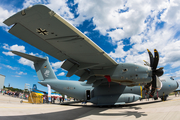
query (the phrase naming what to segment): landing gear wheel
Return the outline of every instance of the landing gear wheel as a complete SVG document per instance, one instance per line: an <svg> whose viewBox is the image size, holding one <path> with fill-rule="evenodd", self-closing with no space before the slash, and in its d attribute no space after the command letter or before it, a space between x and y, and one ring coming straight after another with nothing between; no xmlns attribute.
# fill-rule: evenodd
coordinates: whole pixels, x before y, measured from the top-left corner
<svg viewBox="0 0 180 120"><path fill-rule="evenodd" d="M167 99L167 97L164 97L164 101L168 100Z"/></svg>
<svg viewBox="0 0 180 120"><path fill-rule="evenodd" d="M167 97L165 96L163 97L161 97L162 102L163 101L166 101L167 99Z"/></svg>
<svg viewBox="0 0 180 120"><path fill-rule="evenodd" d="M157 100L159 98L155 97L154 96L154 100Z"/></svg>

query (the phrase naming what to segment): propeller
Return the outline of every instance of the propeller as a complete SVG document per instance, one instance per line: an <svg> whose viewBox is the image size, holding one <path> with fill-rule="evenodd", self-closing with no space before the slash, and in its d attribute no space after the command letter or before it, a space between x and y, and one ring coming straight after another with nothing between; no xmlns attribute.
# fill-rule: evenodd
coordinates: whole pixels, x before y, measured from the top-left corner
<svg viewBox="0 0 180 120"><path fill-rule="evenodd" d="M152 81L151 83L152 85L151 91L150 95L149 93L150 97L154 96L155 90L160 90L162 86L162 84L159 78L159 77L163 75L164 71L163 73L163 67L157 68L159 60L159 54L157 50L155 48L154 51L154 57L153 54L149 51L151 50L147 49L149 55L150 61L150 65L152 72ZM149 84L148 86L150 86Z"/></svg>

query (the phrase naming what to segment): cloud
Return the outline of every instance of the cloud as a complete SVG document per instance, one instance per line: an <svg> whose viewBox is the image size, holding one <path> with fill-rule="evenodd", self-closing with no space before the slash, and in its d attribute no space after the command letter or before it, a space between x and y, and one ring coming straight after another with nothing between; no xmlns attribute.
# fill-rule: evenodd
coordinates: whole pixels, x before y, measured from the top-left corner
<svg viewBox="0 0 180 120"><path fill-rule="evenodd" d="M146 50L147 48L151 50L153 54L153 49L156 49L155 48L159 51L160 57L159 66L171 65L172 69L180 66L180 57L177 55L180 54L180 36L177 31L180 31L180 25L179 18L176 14L179 14L179 12L180 8L175 8L179 10L174 10L172 14L175 14L175 15L174 19L168 20L165 18L171 18L171 14L168 14L168 11L172 9L170 8L175 6L180 5L179 2L174 5L174 3L169 3L164 1L160 1L161 4L157 3L155 6L158 8L154 8L151 4L149 9L151 10L142 20L147 22L142 24L146 24L146 25L138 35L138 33L130 35L130 41L131 47L128 51L124 51L124 44L120 41L122 40L117 40L118 36L118 34L114 34L117 32L117 29L113 30L114 32L109 31L111 32L109 34L114 41L116 40L117 47L112 51L108 54L111 56L116 60L118 59L116 58L124 59L124 62L136 62L141 63L140 61L144 59L149 61L148 55ZM122 31L123 30L119 30L119 35ZM139 9L144 8L140 6L139 5ZM129 10L134 8L129 7ZM132 28L129 29L134 29L132 24ZM133 23L136 24L136 22ZM161 14L159 13L162 12ZM123 61L122 59L121 62Z"/></svg>
<svg viewBox="0 0 180 120"><path fill-rule="evenodd" d="M178 71L175 72L176 77L180 77L180 70Z"/></svg>
<svg viewBox="0 0 180 120"><path fill-rule="evenodd" d="M28 74L21 71L20 72L16 72L16 74L21 75L26 75Z"/></svg>
<svg viewBox="0 0 180 120"><path fill-rule="evenodd" d="M60 15L64 18L68 20L73 19L74 17L73 13L70 12L70 8L68 7L67 0L25 0L23 4L23 9L24 9L30 6L37 4L43 4L45 5Z"/></svg>
<svg viewBox="0 0 180 120"><path fill-rule="evenodd" d="M33 70L34 68L34 63L31 61L22 57L18 60L19 63L25 65L30 66Z"/></svg>
<svg viewBox="0 0 180 120"><path fill-rule="evenodd" d="M84 31L84 34L89 34L89 32L88 31Z"/></svg>
<svg viewBox="0 0 180 120"><path fill-rule="evenodd" d="M17 67L13 67L9 65L3 65L3 66L12 70L16 70L20 68Z"/></svg>
<svg viewBox="0 0 180 120"><path fill-rule="evenodd" d="M47 4L46 2L47 7L48 7L60 15L64 18L68 20L70 20L74 18L74 14L70 12L70 8L68 7L67 0L49 0Z"/></svg>
<svg viewBox="0 0 180 120"><path fill-rule="evenodd" d="M64 61L60 62L51 63L51 67L52 66L54 72L57 72L57 69L61 69L61 65L62 65Z"/></svg>
<svg viewBox="0 0 180 120"><path fill-rule="evenodd" d="M33 70L34 68L34 63L31 61L22 57L18 60L19 63L25 65L30 66Z"/></svg>
<svg viewBox="0 0 180 120"><path fill-rule="evenodd" d="M128 54L123 50L124 45L125 46L122 42L122 41L119 42L117 42L117 49L116 47L115 52L112 52L112 51L108 54L113 58L122 58Z"/></svg>
<svg viewBox="0 0 180 120"><path fill-rule="evenodd" d="M64 76L65 74L65 72L62 72L57 75L58 76Z"/></svg>
<svg viewBox="0 0 180 120"><path fill-rule="evenodd" d="M83 21L93 18L93 23L96 27L95 30L99 30L102 35L107 35L112 38L112 42L118 41L122 39L132 37L130 36L136 35L141 33L146 29L147 23L145 22L146 18L150 15L153 16L166 7L167 2L162 0L161 0L157 2L153 0L151 1L146 2L142 0L136 1L129 1L119 0L109 1L97 0L86 1L80 0L75 0L75 4L78 4L77 12L79 16L73 21L73 24L78 24L76 25L82 24ZM115 30L109 31L112 27ZM153 3L155 2L156 4Z"/></svg>
<svg viewBox="0 0 180 120"><path fill-rule="evenodd" d="M12 50L21 52L25 53L26 52L25 47L25 46L14 44L16 45L9 46L8 44L4 43L3 46L4 49L7 50L11 51ZM11 52L3 52L5 51L1 52L7 56L14 56L16 55Z"/></svg>
<svg viewBox="0 0 180 120"><path fill-rule="evenodd" d="M14 56L16 55L11 52L3 52L5 51L1 52L7 56Z"/></svg>
<svg viewBox="0 0 180 120"><path fill-rule="evenodd" d="M12 50L21 52L25 53L26 52L25 47L26 46L21 45L17 45L17 44L10 46L8 44L4 43L3 46L4 49L7 50ZM34 63L31 61L22 57L17 61L20 63L24 65L30 66L33 70L34 68ZM8 55L10 56L14 56L16 55L11 52L5 52L3 51L2 53L8 56ZM40 55L37 53L32 53L32 52L28 54L35 56L42 57L42 55ZM21 73L24 74L26 73Z"/></svg>
<svg viewBox="0 0 180 120"><path fill-rule="evenodd" d="M180 7L179 9L180 2L177 0L173 0L175 1L171 1L170 4L168 4L167 10L162 14L161 19L169 24L179 24L179 22L178 22L180 19Z"/></svg>
<svg viewBox="0 0 180 120"><path fill-rule="evenodd" d="M13 77L22 77L17 75L16 75Z"/></svg>
<svg viewBox="0 0 180 120"><path fill-rule="evenodd" d="M0 17L0 26L1 26L5 27L5 23L4 25L3 21L15 13L15 11L13 10L7 10L1 7L1 4L0 6L0 14L1 12Z"/></svg>
<svg viewBox="0 0 180 120"><path fill-rule="evenodd" d="M18 60L19 63L25 65L30 66L32 69L36 69L34 67L34 62L31 61L22 57ZM38 57L42 57L44 56L37 54L39 53L31 53L33 52L29 53L29 55L38 56Z"/></svg>

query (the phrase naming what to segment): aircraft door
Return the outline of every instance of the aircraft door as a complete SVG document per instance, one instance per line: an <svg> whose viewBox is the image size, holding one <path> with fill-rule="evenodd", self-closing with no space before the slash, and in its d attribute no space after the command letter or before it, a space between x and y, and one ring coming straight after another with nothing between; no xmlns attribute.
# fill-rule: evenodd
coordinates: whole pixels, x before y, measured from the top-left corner
<svg viewBox="0 0 180 120"><path fill-rule="evenodd" d="M86 90L86 100L90 100L91 99L90 90Z"/></svg>

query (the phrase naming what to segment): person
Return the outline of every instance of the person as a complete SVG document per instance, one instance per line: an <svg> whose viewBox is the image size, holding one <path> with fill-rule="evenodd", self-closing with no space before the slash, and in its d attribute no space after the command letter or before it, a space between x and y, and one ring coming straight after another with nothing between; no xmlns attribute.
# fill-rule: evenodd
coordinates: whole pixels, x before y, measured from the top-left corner
<svg viewBox="0 0 180 120"><path fill-rule="evenodd" d="M52 102L54 105L54 97L52 97Z"/></svg>
<svg viewBox="0 0 180 120"><path fill-rule="evenodd" d="M64 102L64 97L62 97L62 102Z"/></svg>
<svg viewBox="0 0 180 120"><path fill-rule="evenodd" d="M56 100L59 101L59 97L57 97Z"/></svg>
<svg viewBox="0 0 180 120"><path fill-rule="evenodd" d="M62 99L60 96L60 104Z"/></svg>
<svg viewBox="0 0 180 120"><path fill-rule="evenodd" d="M51 105L52 103L52 96L51 98Z"/></svg>
<svg viewBox="0 0 180 120"><path fill-rule="evenodd" d="M43 95L43 105L45 103L46 99L45 95L44 97Z"/></svg>
<svg viewBox="0 0 180 120"><path fill-rule="evenodd" d="M176 91L175 93L175 98L176 96Z"/></svg>
<svg viewBox="0 0 180 120"><path fill-rule="evenodd" d="M177 94L179 98L179 90L177 93Z"/></svg>
<svg viewBox="0 0 180 120"><path fill-rule="evenodd" d="M46 96L46 103L49 103L48 96Z"/></svg>
<svg viewBox="0 0 180 120"><path fill-rule="evenodd" d="M164 101L165 97L165 95L163 91L163 96L162 101Z"/></svg>

